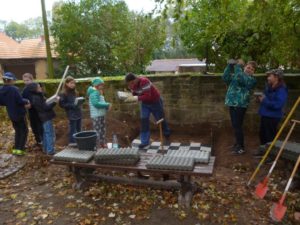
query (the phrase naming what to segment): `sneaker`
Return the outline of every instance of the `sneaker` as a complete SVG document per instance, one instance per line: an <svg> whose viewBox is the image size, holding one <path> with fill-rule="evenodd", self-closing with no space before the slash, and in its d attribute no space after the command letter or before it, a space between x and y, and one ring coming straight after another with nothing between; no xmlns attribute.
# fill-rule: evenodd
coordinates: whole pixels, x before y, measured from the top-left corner
<svg viewBox="0 0 300 225"><path fill-rule="evenodd" d="M56 152L54 150L53 152L45 153L49 156L52 156L56 154Z"/></svg>
<svg viewBox="0 0 300 225"><path fill-rule="evenodd" d="M24 156L25 155L25 151L23 150L16 149L12 149L12 154L15 155L20 156Z"/></svg>
<svg viewBox="0 0 300 225"><path fill-rule="evenodd" d="M260 145L256 153L253 154L253 157L258 158L262 158L264 156L265 152L265 145Z"/></svg>
<svg viewBox="0 0 300 225"><path fill-rule="evenodd" d="M235 149L236 150L231 153L235 155L240 155L245 153L246 152L243 147L239 147L239 146Z"/></svg>
<svg viewBox="0 0 300 225"><path fill-rule="evenodd" d="M235 143L235 144L229 147L229 149L230 149L232 153L236 151L236 149L238 146L239 145Z"/></svg>
<svg viewBox="0 0 300 225"><path fill-rule="evenodd" d="M77 147L77 143L70 143L69 142L68 147Z"/></svg>
<svg viewBox="0 0 300 225"><path fill-rule="evenodd" d="M141 144L137 147L141 150L149 148L150 145L148 144Z"/></svg>

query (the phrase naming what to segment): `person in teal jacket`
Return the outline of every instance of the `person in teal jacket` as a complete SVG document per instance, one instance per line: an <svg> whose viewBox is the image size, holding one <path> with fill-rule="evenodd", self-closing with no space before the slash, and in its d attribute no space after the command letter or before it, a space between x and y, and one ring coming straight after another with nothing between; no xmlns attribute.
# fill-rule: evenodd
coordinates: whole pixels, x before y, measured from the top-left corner
<svg viewBox="0 0 300 225"><path fill-rule="evenodd" d="M246 64L244 70L243 69L244 63L241 59L236 62L235 60L229 60L226 68L223 75L223 79L228 86L227 95L226 93L225 103L229 108L230 115L231 121L235 136L235 143L232 148L232 153L237 155L245 153L244 143L243 122L246 111L250 101L250 93L256 85L256 80L253 75L257 66L256 62L250 61Z"/></svg>
<svg viewBox="0 0 300 225"><path fill-rule="evenodd" d="M106 147L106 139L105 141L106 131L105 116L107 112L107 111L111 109L111 104L105 101L105 99L103 95L104 81L100 78L95 78L92 82L92 86L88 87L87 93L89 100L90 116L92 120L94 130L96 130L97 134L97 138L98 146L101 147Z"/></svg>

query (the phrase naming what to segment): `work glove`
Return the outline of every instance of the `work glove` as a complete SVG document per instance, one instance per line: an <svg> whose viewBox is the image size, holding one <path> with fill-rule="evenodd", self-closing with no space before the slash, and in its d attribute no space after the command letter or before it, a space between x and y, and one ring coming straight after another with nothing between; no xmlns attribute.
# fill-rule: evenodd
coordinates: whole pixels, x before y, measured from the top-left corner
<svg viewBox="0 0 300 225"><path fill-rule="evenodd" d="M125 102L138 102L138 96L131 96L127 97L124 101Z"/></svg>

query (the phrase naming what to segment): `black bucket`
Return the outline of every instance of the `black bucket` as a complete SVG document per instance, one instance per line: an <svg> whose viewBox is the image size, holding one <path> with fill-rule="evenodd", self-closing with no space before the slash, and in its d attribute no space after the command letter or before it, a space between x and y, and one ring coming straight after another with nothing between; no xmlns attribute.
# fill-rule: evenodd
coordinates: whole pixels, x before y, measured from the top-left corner
<svg viewBox="0 0 300 225"><path fill-rule="evenodd" d="M95 151L96 149L97 135L96 131L92 130L90 131L84 131L76 133L73 136L76 141L77 145L79 149L80 150L84 150Z"/></svg>

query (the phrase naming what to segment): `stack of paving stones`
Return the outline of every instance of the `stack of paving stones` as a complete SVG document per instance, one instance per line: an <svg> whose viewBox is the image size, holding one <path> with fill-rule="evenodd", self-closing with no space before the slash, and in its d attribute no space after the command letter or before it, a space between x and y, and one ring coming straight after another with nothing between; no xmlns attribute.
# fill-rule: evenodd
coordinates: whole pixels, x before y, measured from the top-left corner
<svg viewBox="0 0 300 225"><path fill-rule="evenodd" d="M208 163L210 159L211 153L211 147L205 146L200 143L190 143L186 144L177 142L173 142L168 145L163 146L163 150L161 149L160 142L152 142L146 149L140 150L145 152L154 154L159 153L165 154L169 156L175 157L192 158L194 159L196 163ZM139 143L140 145L140 141L139 139L135 139L132 143L132 147L138 149Z"/></svg>
<svg viewBox="0 0 300 225"><path fill-rule="evenodd" d="M93 157L95 153L94 151L87 151L75 149L73 149L69 148L71 149L66 149L58 153L53 156L54 159L60 161L74 162L85 163L89 162Z"/></svg>
<svg viewBox="0 0 300 225"><path fill-rule="evenodd" d="M192 158L182 157L173 157L165 155L156 155L146 164L146 168L149 169L171 170L188 171L192 171L194 167L194 162L196 161Z"/></svg>
<svg viewBox="0 0 300 225"><path fill-rule="evenodd" d="M132 148L125 148L113 149L101 148L103 149L98 149L96 153L94 158L96 163L101 164L107 164L126 165L134 165L139 161L140 157L138 149Z"/></svg>

